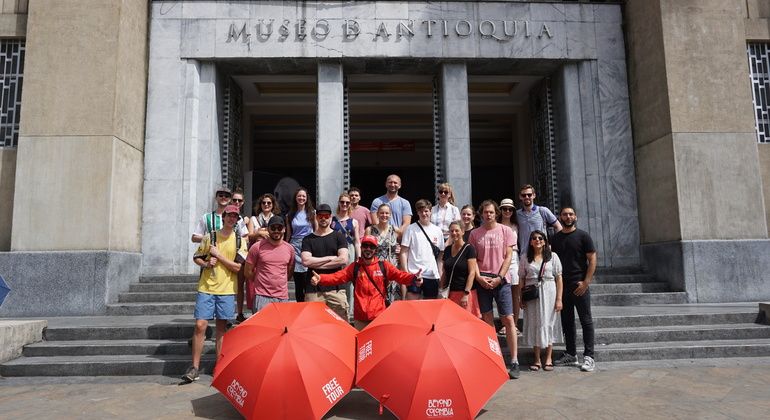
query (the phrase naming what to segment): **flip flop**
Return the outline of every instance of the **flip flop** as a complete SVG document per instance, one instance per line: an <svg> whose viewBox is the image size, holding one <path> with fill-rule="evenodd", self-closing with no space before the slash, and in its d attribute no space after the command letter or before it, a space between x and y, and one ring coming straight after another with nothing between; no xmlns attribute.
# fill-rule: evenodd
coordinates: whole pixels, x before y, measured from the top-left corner
<svg viewBox="0 0 770 420"><path fill-rule="evenodd" d="M554 365L552 364L545 364L543 368L544 371L553 371L554 369Z"/></svg>
<svg viewBox="0 0 770 420"><path fill-rule="evenodd" d="M529 366L529 370L532 371L539 371L541 368L540 364L533 364Z"/></svg>

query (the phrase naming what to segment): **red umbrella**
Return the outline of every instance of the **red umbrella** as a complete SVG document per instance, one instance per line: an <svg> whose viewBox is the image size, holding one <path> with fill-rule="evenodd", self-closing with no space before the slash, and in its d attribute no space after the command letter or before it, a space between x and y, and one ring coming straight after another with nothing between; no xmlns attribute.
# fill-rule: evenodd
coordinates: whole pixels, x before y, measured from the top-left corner
<svg viewBox="0 0 770 420"><path fill-rule="evenodd" d="M225 334L221 353L216 365L212 386L218 389L245 418L320 418L353 387L355 367L355 329L339 317L322 302L307 303L275 303L269 305L247 320Z"/></svg>
<svg viewBox="0 0 770 420"><path fill-rule="evenodd" d="M473 418L500 387L509 379L495 330L490 326L449 300L423 300L419 301L397 301L358 334L356 383L398 417L404 419L447 417Z"/></svg>

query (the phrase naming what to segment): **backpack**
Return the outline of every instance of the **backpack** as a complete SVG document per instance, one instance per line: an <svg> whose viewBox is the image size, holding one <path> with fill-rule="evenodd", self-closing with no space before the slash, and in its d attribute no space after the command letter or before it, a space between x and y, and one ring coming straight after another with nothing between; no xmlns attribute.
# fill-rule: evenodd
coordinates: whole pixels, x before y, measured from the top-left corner
<svg viewBox="0 0 770 420"><path fill-rule="evenodd" d="M386 291L380 291L376 284L374 282L373 278L367 274L367 277L375 288L380 294L384 298L386 308L390 306L391 302L387 295L386 296ZM378 264L383 275L383 285L387 290L387 270L386 272L384 261L378 259ZM357 279L359 271L360 264L356 263L353 269L353 280Z"/></svg>
<svg viewBox="0 0 770 420"><path fill-rule="evenodd" d="M215 212L211 212L210 214L206 213L205 218L206 229L209 234L215 231L222 228L222 219L220 215L219 222L219 227L216 223L217 219L216 216L217 216Z"/></svg>

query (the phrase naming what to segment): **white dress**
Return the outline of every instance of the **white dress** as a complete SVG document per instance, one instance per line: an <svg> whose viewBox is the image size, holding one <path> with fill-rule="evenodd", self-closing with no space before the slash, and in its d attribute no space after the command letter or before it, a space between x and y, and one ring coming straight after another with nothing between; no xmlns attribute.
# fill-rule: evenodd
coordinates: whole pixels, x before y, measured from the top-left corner
<svg viewBox="0 0 770 420"><path fill-rule="evenodd" d="M523 345L530 347L535 346L544 348L554 343L563 343L561 323L559 315L554 308L556 296L556 288L555 277L562 274L561 262L556 254L552 253L551 261L546 263L539 298L521 304L526 305L523 334ZM540 262L533 262L529 263L525 255L520 259L519 270L519 276L525 276L525 282L522 287L537 284L537 280L540 270Z"/></svg>

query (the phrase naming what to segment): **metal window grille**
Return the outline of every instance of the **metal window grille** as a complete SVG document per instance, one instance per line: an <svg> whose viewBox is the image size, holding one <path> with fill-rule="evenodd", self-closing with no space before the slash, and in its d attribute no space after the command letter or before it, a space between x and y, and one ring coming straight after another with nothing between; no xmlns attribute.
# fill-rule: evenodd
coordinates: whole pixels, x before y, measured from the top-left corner
<svg viewBox="0 0 770 420"><path fill-rule="evenodd" d="M221 143L221 168L222 182L232 188L239 187L242 183L241 158L240 126L242 107L242 93L240 87L231 79L229 79L224 94L224 98L223 139Z"/></svg>
<svg viewBox="0 0 770 420"><path fill-rule="evenodd" d="M347 78L344 78L343 103L343 155L342 159L343 169L343 190L347 191L350 187L350 129L349 106L349 94Z"/></svg>
<svg viewBox="0 0 770 420"><path fill-rule="evenodd" d="M19 127L25 50L25 40L4 39L0 41L0 75L0 147L16 147L18 142Z"/></svg>
<svg viewBox="0 0 770 420"><path fill-rule="evenodd" d="M531 110L533 117L533 154L535 174L534 186L543 205L551 209L558 214L559 202L559 196L557 184L553 109L550 83L550 79L545 79L541 85L532 90L530 98Z"/></svg>
<svg viewBox="0 0 770 420"><path fill-rule="evenodd" d="M444 182L443 166L441 156L441 110L439 82L435 77L433 83L432 95L433 107L433 153L434 175L434 188L440 183ZM439 197L434 197L437 202Z"/></svg>
<svg viewBox="0 0 770 420"><path fill-rule="evenodd" d="M752 89L755 122L755 126L757 137L759 143L770 143L770 103L768 99L768 92L770 89L770 55L767 43L749 43L747 48Z"/></svg>

